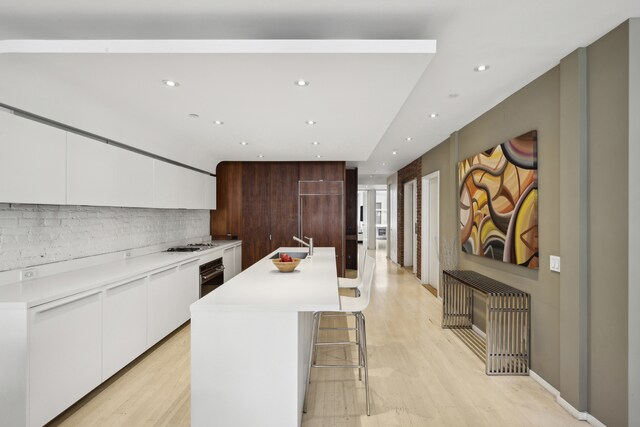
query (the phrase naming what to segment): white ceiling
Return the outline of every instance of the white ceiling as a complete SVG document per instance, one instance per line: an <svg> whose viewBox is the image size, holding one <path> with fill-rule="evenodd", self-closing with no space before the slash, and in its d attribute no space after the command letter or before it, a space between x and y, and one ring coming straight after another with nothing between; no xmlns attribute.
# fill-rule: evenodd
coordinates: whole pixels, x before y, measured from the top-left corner
<svg viewBox="0 0 640 427"><path fill-rule="evenodd" d="M210 170L219 160L252 159L263 153L266 159L315 160L316 154L357 164L361 175L385 176L402 167L553 66L574 49L588 45L630 17L640 16L640 0L498 1L411 0L391 2L374 2L361 0L312 2L286 1L224 1L194 0L187 2L113 0L106 2L0 0L0 40L46 39L436 39L439 50L430 63L428 55L390 54L326 54L274 55L254 54L159 55L127 54L0 54L0 101L48 116L57 115L77 126L93 132ZM161 79L177 79L182 86L172 89L161 86ZM312 85L300 89L292 84L297 77L310 80ZM484 62L491 66L488 72L475 73L473 67ZM314 127L303 124L309 118L319 122ZM313 139L322 142L317 150L309 144ZM200 113L200 119L189 119L187 113ZM210 123L217 119L226 121L222 127ZM249 146L241 147L238 140L247 140ZM440 115L434 119L427 118L432 111Z"/></svg>

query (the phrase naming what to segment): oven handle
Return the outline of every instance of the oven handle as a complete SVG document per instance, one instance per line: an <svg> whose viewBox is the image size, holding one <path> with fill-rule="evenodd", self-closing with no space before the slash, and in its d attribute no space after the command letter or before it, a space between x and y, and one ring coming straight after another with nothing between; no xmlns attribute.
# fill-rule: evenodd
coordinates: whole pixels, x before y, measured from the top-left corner
<svg viewBox="0 0 640 427"><path fill-rule="evenodd" d="M202 281L207 281L213 278L218 276L224 272L224 266L217 268L213 273L206 275L200 277L202 277Z"/></svg>

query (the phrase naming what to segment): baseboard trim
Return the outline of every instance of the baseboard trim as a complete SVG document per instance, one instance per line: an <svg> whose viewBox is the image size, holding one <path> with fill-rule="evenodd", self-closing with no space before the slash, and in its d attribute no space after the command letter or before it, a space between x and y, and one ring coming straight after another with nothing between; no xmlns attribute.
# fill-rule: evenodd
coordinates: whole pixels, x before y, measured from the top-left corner
<svg viewBox="0 0 640 427"><path fill-rule="evenodd" d="M529 374L532 379L538 383L546 390L555 397L556 397L560 396L560 392L556 389L550 384L536 373L530 369Z"/></svg>
<svg viewBox="0 0 640 427"><path fill-rule="evenodd" d="M596 427L606 427L606 425L605 424L601 422L593 416L591 414L587 413L587 417L586 421L591 425L595 426Z"/></svg>
<svg viewBox="0 0 640 427"><path fill-rule="evenodd" d="M474 324L472 326L472 330L478 335L484 339L486 340L486 333L481 330Z"/></svg>
<svg viewBox="0 0 640 427"><path fill-rule="evenodd" d="M565 400L559 395L557 395L556 398L557 403L561 406L575 418L581 421L587 421L587 417L588 413L586 412L579 411L573 407L570 403Z"/></svg>
<svg viewBox="0 0 640 427"><path fill-rule="evenodd" d="M553 396L555 397L557 403L577 420L584 421L593 426L598 427L605 427L607 426L592 415L585 411L579 411L568 402L561 397L560 392L536 373L530 369L529 373L531 378L539 384Z"/></svg>

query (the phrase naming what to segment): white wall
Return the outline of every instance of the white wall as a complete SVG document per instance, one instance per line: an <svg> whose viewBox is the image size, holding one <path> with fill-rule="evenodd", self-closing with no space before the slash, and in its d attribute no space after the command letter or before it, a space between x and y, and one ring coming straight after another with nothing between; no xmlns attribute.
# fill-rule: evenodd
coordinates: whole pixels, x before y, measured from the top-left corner
<svg viewBox="0 0 640 427"><path fill-rule="evenodd" d="M32 266L148 246L166 242L209 235L210 210L151 209L75 206L0 204L0 271L11 270Z"/></svg>

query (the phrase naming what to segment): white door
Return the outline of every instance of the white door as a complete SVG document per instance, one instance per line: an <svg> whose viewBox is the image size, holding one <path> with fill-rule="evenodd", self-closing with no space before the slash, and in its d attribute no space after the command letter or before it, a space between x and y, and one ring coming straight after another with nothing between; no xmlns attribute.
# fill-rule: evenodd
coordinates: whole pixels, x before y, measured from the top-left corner
<svg viewBox="0 0 640 427"><path fill-rule="evenodd" d="M435 172L422 178L422 201L421 205L422 215L422 243L421 241L422 255L421 263L422 271L421 283L429 284L439 292L440 264L438 256L439 252L438 248L439 240L439 172Z"/></svg>

